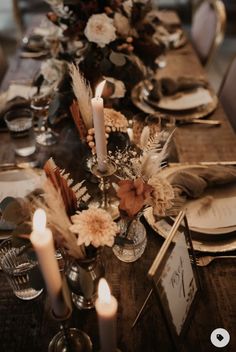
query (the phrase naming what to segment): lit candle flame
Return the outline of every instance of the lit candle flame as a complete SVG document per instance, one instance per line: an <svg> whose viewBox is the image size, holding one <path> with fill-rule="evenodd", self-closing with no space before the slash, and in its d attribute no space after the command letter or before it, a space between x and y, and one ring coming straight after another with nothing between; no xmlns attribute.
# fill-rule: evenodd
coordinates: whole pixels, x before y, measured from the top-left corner
<svg viewBox="0 0 236 352"><path fill-rule="evenodd" d="M103 80L101 83L100 82L96 88L95 95L96 98L100 98L102 95L104 87L106 83L106 80Z"/></svg>
<svg viewBox="0 0 236 352"><path fill-rule="evenodd" d="M43 233L46 227L46 214L44 210L40 208L36 210L33 216L33 230L40 233Z"/></svg>
<svg viewBox="0 0 236 352"><path fill-rule="evenodd" d="M109 304L111 300L111 296L109 287L107 281L103 278L101 278L99 282L98 289L98 296L99 300L103 303Z"/></svg>

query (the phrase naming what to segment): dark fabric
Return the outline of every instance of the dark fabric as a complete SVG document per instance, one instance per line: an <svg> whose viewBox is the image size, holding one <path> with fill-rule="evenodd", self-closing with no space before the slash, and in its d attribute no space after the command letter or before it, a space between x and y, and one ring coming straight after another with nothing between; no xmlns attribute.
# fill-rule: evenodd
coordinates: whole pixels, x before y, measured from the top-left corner
<svg viewBox="0 0 236 352"><path fill-rule="evenodd" d="M206 168L190 168L186 170L181 170L177 172L170 176L169 180L173 187L178 190L180 195L186 196L190 198L197 198L201 196L208 187L227 184L231 183L236 182L236 167L228 166L217 165L215 166L210 166Z"/></svg>
<svg viewBox="0 0 236 352"><path fill-rule="evenodd" d="M180 92L190 91L199 87L207 87L207 85L206 81L202 79L198 79L190 77L179 77L179 78L175 80L169 77L163 77L163 78L159 80L153 79L151 82L153 87L150 91L149 95L149 99L156 101L160 100L162 96L170 96Z"/></svg>

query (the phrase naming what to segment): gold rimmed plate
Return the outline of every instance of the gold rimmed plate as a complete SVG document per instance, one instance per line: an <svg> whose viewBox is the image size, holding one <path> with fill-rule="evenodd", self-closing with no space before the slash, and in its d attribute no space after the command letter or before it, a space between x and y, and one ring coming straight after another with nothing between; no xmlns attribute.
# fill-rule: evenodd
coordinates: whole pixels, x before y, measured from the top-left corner
<svg viewBox="0 0 236 352"><path fill-rule="evenodd" d="M202 252L221 253L236 250L236 236L228 236L230 237L222 238L219 240L213 240L208 238L202 239L195 239L197 238L192 239L193 246L196 251ZM144 216L149 225L161 236L164 238L166 238L170 232L171 226L164 218L158 221L153 217L152 208L147 208L144 213Z"/></svg>
<svg viewBox="0 0 236 352"><path fill-rule="evenodd" d="M145 80L138 83L133 89L131 93L131 99L134 105L144 112L150 114L155 114L158 112L164 112L172 114L176 119L181 121L184 120L188 121L188 120L204 118L213 112L216 108L218 104L218 99L214 92L210 89L200 87L194 91L183 94L178 93L170 97L165 97L157 102L149 99L149 89L150 81ZM203 100L201 104L201 96Z"/></svg>
<svg viewBox="0 0 236 352"><path fill-rule="evenodd" d="M224 222L224 208L221 226L217 227L214 221L211 226L205 227L200 226L201 221L197 219L195 223L189 221L189 227L192 232L193 244L195 250L203 252L224 252L231 251L236 249L236 219L235 223L228 222ZM222 187L209 188L202 197L203 198L207 196L213 196L213 199L221 199L227 203L229 198L236 199L236 184L229 184ZM170 223L165 219L156 219L153 215L152 209L151 207L146 210L144 215L147 221L152 228L163 237L166 238L171 227ZM209 167L208 165L194 164L188 165L175 165L171 167L168 167L162 170L161 175L168 180L177 172L182 171L198 172L201 169ZM192 210L192 204L198 205L202 198L198 199L189 201L185 205L186 213L188 219L188 215ZM199 213L199 217L201 217L201 213ZM213 209L211 205L210 210Z"/></svg>
<svg viewBox="0 0 236 352"><path fill-rule="evenodd" d="M14 168L4 171L0 171L0 209L1 213L0 222L0 239L3 239L9 237L11 233L11 231L15 229L15 218L20 216L19 207L24 197L37 188L40 188L45 177L44 171L39 169L24 169Z"/></svg>
<svg viewBox="0 0 236 352"><path fill-rule="evenodd" d="M0 172L0 201L7 197L24 197L31 192L40 186L44 177L44 171L39 169L22 169L15 168L8 170Z"/></svg>
<svg viewBox="0 0 236 352"><path fill-rule="evenodd" d="M233 213L234 213L233 209L236 208L236 182L207 188L204 193L200 198L190 200L186 202L185 207L190 229L194 232L209 235L212 239L212 235L218 235L232 234L236 229L236 220ZM192 164L194 165L180 165L164 168L161 173L161 176L171 181L171 179L175 174L183 171L190 172L197 175L199 170L211 167L207 165ZM205 201L210 200L209 206L205 206Z"/></svg>

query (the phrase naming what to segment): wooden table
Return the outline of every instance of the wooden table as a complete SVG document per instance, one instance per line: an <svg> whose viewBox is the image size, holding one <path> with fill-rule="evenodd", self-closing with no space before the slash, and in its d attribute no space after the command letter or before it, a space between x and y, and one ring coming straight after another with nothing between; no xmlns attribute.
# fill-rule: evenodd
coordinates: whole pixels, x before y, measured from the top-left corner
<svg viewBox="0 0 236 352"><path fill-rule="evenodd" d="M118 346L124 352L142 352L173 351L169 335L166 330L158 307L155 298L152 296L142 318L135 328L131 329L133 321L151 286L147 276L147 272L163 241L146 223L148 235L148 245L142 257L136 262L130 264L122 263L115 257L110 249L106 249L104 255L104 261L107 279L119 303L118 318ZM202 294L186 335L183 351L209 352L219 350L210 343L210 334L216 328L221 327L227 329L231 335L231 342L223 351L235 351L236 345L235 329L236 323L236 275L235 262L229 259L216 261L209 266L199 269L203 287ZM0 331L1 351L30 351L38 352L46 351L50 340L58 330L58 324L53 321L48 312L48 303L44 294L37 301L25 302L17 300L13 295L2 272L0 272ZM218 161L236 160L236 139L220 103L209 119L218 119L222 123L220 127L212 127L201 125L186 125L177 128L175 135L175 143L179 162ZM41 165L51 154L60 166L70 171L76 180L82 165L77 157L83 147L79 142L74 128L70 125L61 132L59 144L50 148L39 148L37 157ZM173 77L186 74L206 75L191 47L188 43L184 48L169 52L167 56L167 66L159 72L160 76L169 75ZM80 328L89 334L94 344L94 350L98 351L98 335L95 311L80 312L75 309L69 325ZM6 89L11 79L31 78L39 66L39 61L26 60L17 60L11 67L2 84L2 89ZM15 155L7 133L2 133L0 141L0 163L15 161Z"/></svg>

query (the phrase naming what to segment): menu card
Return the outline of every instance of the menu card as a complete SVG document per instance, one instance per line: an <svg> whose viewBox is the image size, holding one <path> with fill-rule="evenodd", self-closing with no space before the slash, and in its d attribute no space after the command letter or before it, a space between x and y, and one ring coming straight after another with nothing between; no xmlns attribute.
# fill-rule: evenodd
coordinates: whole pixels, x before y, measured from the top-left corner
<svg viewBox="0 0 236 352"><path fill-rule="evenodd" d="M182 328L187 317L192 303L194 298L197 291L196 283L191 265L184 234L178 231L174 248L167 261L162 274L160 283L167 299L172 320L174 326L178 335L180 335Z"/></svg>

